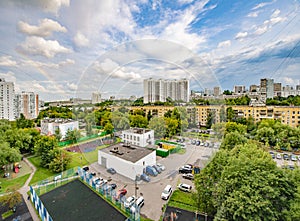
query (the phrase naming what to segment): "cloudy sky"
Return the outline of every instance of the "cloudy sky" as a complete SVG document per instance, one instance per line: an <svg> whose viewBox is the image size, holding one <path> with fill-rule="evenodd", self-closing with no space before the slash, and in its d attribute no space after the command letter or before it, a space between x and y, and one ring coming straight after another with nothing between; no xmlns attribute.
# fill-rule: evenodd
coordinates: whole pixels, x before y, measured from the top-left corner
<svg viewBox="0 0 300 221"><path fill-rule="evenodd" d="M92 92L99 92L106 98L113 95L119 98L127 98L132 95L143 96L143 79L150 78L178 79L189 78L191 90L200 90L218 85L223 89L232 90L233 85L244 85L259 84L259 78L272 78L277 82L292 85L300 84L300 4L298 0L270 0L266 1L216 0L106 0L11 0L9 1L0 1L0 77L14 82L16 91L33 91L40 94L41 99L47 101L68 99L72 97L90 98Z"/></svg>

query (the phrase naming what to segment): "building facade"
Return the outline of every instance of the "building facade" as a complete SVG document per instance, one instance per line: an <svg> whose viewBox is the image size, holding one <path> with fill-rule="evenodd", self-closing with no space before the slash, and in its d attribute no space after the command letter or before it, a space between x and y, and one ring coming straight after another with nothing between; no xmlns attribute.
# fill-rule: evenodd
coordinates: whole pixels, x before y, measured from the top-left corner
<svg viewBox="0 0 300 221"><path fill-rule="evenodd" d="M12 82L6 82L4 78L1 78L0 81L0 119L6 119L10 121L11 121L15 120L16 116L15 105L15 96L14 83Z"/></svg>
<svg viewBox="0 0 300 221"><path fill-rule="evenodd" d="M189 92L189 82L187 79L177 80L173 80L155 79L149 78L151 79L145 79L144 82L144 103L153 103L158 101L162 102L166 102L168 97L175 101L179 101L188 102L189 100L190 93Z"/></svg>
<svg viewBox="0 0 300 221"><path fill-rule="evenodd" d="M102 94L98 93L94 92L96 93L92 93L92 104L94 104L101 103L102 99L101 101L101 95Z"/></svg>
<svg viewBox="0 0 300 221"><path fill-rule="evenodd" d="M32 92L27 92L23 91L21 94L16 94L15 99L16 114L17 118L19 117L21 113L23 114L26 119L34 119L38 117L39 111L39 95Z"/></svg>
<svg viewBox="0 0 300 221"><path fill-rule="evenodd" d="M45 135L54 135L58 129L62 137L62 139L64 139L66 135L68 130L70 130L71 131L76 129L77 131L79 128L79 122L71 119L52 118L51 118L46 118L42 120L41 121L41 133Z"/></svg>
<svg viewBox="0 0 300 221"><path fill-rule="evenodd" d="M145 147L149 145L153 145L154 143L154 131L152 130L141 128L130 128L130 129L122 131L122 141L127 144L131 144L143 147Z"/></svg>

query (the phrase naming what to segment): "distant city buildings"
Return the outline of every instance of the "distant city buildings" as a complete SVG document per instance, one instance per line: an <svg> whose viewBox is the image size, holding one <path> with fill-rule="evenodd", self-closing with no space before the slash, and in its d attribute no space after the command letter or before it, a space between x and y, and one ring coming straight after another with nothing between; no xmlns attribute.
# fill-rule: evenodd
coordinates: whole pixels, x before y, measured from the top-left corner
<svg viewBox="0 0 300 221"><path fill-rule="evenodd" d="M144 82L144 103L153 103L158 101L165 102L166 102L168 98L172 99L174 101L190 102L189 101L190 92L189 87L189 80L186 79L178 80L153 79L151 78L149 79L145 79Z"/></svg>
<svg viewBox="0 0 300 221"><path fill-rule="evenodd" d="M66 135L68 130L72 131L76 129L78 130L79 128L79 122L71 119L52 118L46 118L42 120L41 121L41 134L48 135L53 135L58 131L62 137L62 139L64 139Z"/></svg>
<svg viewBox="0 0 300 221"><path fill-rule="evenodd" d="M13 82L6 82L4 78L1 78L0 81L0 119L6 119L11 121L15 120L16 116L15 105L15 93L14 86Z"/></svg>
<svg viewBox="0 0 300 221"><path fill-rule="evenodd" d="M39 99L38 94L36 94L32 92L26 92L24 91L20 94L15 93L14 84L13 82L6 82L4 78L0 79L0 119L6 119L12 121L19 118L22 113L26 119L32 119L37 118L37 117L39 113Z"/></svg>
<svg viewBox="0 0 300 221"><path fill-rule="evenodd" d="M100 102L102 102L101 98L101 94L99 93L95 93L97 92L93 93L92 94L92 104L102 103Z"/></svg>

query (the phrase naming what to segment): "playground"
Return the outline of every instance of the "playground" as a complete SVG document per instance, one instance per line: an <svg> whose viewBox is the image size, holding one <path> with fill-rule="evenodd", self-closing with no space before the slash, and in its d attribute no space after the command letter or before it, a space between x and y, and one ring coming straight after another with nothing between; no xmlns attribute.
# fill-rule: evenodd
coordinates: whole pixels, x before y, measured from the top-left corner
<svg viewBox="0 0 300 221"><path fill-rule="evenodd" d="M41 200L51 216L55 221L60 221L71 220L76 221L87 220L85 221L93 220L106 221L111 220L118 221L122 221L126 220L126 217L99 196L88 187L77 179L69 183L40 196Z"/></svg>

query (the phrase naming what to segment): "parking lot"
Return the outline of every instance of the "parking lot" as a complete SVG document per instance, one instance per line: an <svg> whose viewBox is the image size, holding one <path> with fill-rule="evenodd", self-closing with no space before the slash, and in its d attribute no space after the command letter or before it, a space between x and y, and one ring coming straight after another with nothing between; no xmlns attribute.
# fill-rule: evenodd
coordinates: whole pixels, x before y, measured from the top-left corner
<svg viewBox="0 0 300 221"><path fill-rule="evenodd" d="M161 199L161 193L165 186L169 184L175 189L179 183L184 183L192 185L192 181L182 178L182 174L179 174L178 171L179 167L185 164L192 164L201 168L207 163L210 157L217 149L201 146L191 145L188 140L186 143L186 152L183 154L172 154L165 158L157 157L157 161L165 166L166 170L164 171L156 177L151 177L151 181L147 183L143 181L138 181L136 185L134 181L121 175L117 174L112 175L108 173L105 168L95 163L90 166L92 171L96 171L97 175L107 179L110 177L111 179L110 183L117 183L117 189L124 187L128 190L126 197L137 194L137 196L142 195L145 200L145 204L141 210L141 214L153 220L159 220L162 213L161 207L167 202ZM134 186L137 185L138 189L136 191Z"/></svg>
<svg viewBox="0 0 300 221"><path fill-rule="evenodd" d="M275 162L276 162L279 167L282 167L287 166L291 168L296 166L300 166L300 159L298 155L293 155L293 154L287 152L283 152L270 151L270 153L272 156L271 152L275 155L274 156L273 158ZM294 156L292 157L291 157L292 155Z"/></svg>

